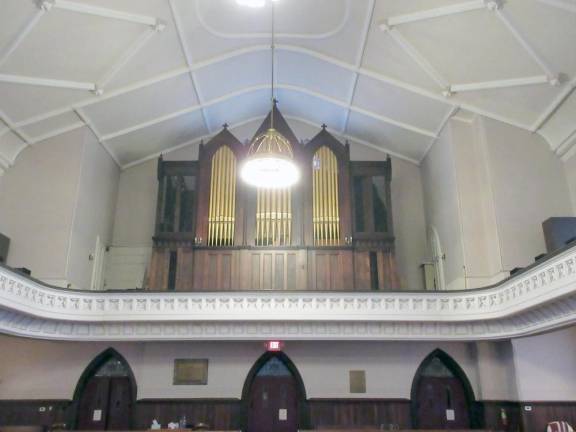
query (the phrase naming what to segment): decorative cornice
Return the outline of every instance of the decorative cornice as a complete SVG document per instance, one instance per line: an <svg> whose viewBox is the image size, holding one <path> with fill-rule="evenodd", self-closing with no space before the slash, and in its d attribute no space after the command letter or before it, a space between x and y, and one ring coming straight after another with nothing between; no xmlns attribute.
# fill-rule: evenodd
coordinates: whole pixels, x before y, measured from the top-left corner
<svg viewBox="0 0 576 432"><path fill-rule="evenodd" d="M270 291L248 292L103 292L67 290L49 287L4 268L0 268L0 332L29 337L68 340L216 340L281 338L285 339L384 340L430 339L441 340L504 339L547 331L576 322L576 246L562 252L510 279L490 288L466 291L422 292L286 292Z"/></svg>

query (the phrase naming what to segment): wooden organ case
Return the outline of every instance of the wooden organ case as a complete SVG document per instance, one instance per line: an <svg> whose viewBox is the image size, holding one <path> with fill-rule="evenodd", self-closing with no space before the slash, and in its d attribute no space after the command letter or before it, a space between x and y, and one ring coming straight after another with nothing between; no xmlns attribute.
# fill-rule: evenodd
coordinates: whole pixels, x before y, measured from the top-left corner
<svg viewBox="0 0 576 432"><path fill-rule="evenodd" d="M238 290L337 290L345 291L390 290L399 288L395 260L390 188L391 174L391 161L373 162L350 161L348 144L343 145L324 128L307 144L300 143L278 110L274 107L276 127L292 144L296 161L301 168L301 179L297 185L287 190L257 189L244 184L238 177L239 167L248 149L225 128L209 142L200 145L198 161L158 161L159 186L156 227L147 279L147 288L153 290L209 291ZM269 115L255 135L270 127Z"/></svg>

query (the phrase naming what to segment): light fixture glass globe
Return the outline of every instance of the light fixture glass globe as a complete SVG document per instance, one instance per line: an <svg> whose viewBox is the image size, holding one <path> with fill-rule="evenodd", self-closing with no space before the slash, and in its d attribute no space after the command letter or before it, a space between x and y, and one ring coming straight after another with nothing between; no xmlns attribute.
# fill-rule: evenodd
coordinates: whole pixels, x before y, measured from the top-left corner
<svg viewBox="0 0 576 432"><path fill-rule="evenodd" d="M272 189L287 188L292 186L297 183L300 177L300 173L298 168L294 162L282 157L265 156L267 157L257 157L247 160L244 164L241 170L241 178L248 184L255 187Z"/></svg>
<svg viewBox="0 0 576 432"><path fill-rule="evenodd" d="M265 6L266 0L236 0L236 3L241 6L246 6L250 7L257 8Z"/></svg>

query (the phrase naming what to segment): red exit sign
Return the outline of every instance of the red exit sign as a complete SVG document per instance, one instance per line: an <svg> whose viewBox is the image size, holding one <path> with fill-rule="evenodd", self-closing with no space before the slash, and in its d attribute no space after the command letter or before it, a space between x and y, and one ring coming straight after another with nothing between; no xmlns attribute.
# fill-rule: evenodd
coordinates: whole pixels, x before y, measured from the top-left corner
<svg viewBox="0 0 576 432"><path fill-rule="evenodd" d="M269 341L265 344L267 352L268 351L281 351L283 348L283 342L279 341Z"/></svg>

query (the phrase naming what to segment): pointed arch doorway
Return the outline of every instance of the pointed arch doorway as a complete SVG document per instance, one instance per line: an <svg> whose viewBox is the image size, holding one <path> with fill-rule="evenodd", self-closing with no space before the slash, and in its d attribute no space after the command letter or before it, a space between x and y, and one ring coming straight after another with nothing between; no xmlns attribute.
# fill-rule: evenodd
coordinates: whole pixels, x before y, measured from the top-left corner
<svg viewBox="0 0 576 432"><path fill-rule="evenodd" d="M296 432L307 424L306 407L306 398L305 389L300 375L291 360L282 352L267 352L259 358L250 371L246 379L243 390L242 397L245 413L244 430L248 432Z"/></svg>
<svg viewBox="0 0 576 432"><path fill-rule="evenodd" d="M452 358L441 350L436 350L425 358L417 370L412 386L411 396L413 424L415 428L444 430L457 429L470 429L473 425L472 408L474 404L474 395L470 384L464 372Z"/></svg>
<svg viewBox="0 0 576 432"><path fill-rule="evenodd" d="M73 423L75 430L131 430L132 422L134 401L136 396L136 383L131 369L126 360L115 350L110 348L97 356L87 367L80 378L74 394L75 416Z"/></svg>

